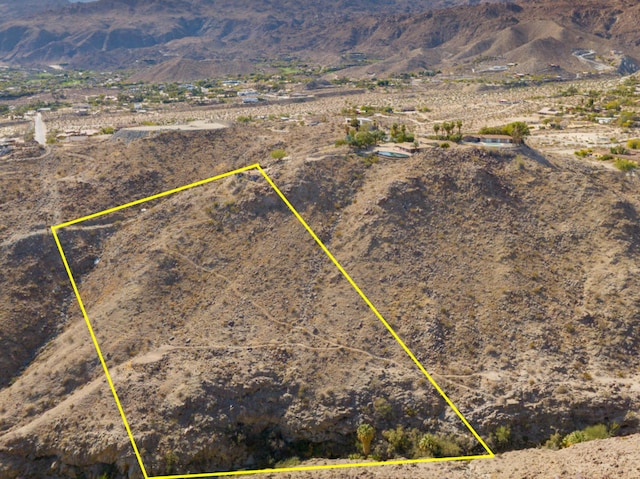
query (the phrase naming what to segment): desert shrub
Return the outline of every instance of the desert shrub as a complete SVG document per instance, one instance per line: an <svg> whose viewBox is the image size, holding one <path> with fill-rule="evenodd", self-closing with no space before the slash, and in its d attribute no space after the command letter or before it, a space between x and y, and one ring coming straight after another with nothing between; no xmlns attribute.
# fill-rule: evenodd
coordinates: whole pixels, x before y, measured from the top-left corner
<svg viewBox="0 0 640 479"><path fill-rule="evenodd" d="M590 149L580 149L582 150L575 151L574 154L579 157L582 158L584 158L588 156L592 153L592 150Z"/></svg>
<svg viewBox="0 0 640 479"><path fill-rule="evenodd" d="M601 160L602 161L608 161L614 159L614 158L612 155L608 154L602 154L604 155L600 155L597 159Z"/></svg>
<svg viewBox="0 0 640 479"><path fill-rule="evenodd" d="M509 425L504 425L496 428L496 429L490 436L493 442L498 449L504 450L508 447L511 442L511 431Z"/></svg>
<svg viewBox="0 0 640 479"><path fill-rule="evenodd" d="M251 115L247 116L241 115L236 118L236 121L240 123L248 123L252 121L253 119Z"/></svg>
<svg viewBox="0 0 640 479"><path fill-rule="evenodd" d="M562 447L569 447L576 444L583 442L587 440L583 431L574 431L569 434L563 438L562 443Z"/></svg>
<svg viewBox="0 0 640 479"><path fill-rule="evenodd" d="M586 440L605 439L611 436L609 429L603 424L598 424L596 425L590 426L584 429L583 432Z"/></svg>
<svg viewBox="0 0 640 479"><path fill-rule="evenodd" d="M404 429L400 424L394 429L383 431L382 434L389 444L388 451L389 457L395 454L402 455L407 455L413 447L413 442L409 432Z"/></svg>
<svg viewBox="0 0 640 479"><path fill-rule="evenodd" d="M439 147L445 149L450 148L450 144L446 142L439 144Z"/></svg>
<svg viewBox="0 0 640 479"><path fill-rule="evenodd" d="M392 414L392 407L390 403L384 398L378 397L373 402L374 409L376 413L379 417L385 418L389 418Z"/></svg>
<svg viewBox="0 0 640 479"><path fill-rule="evenodd" d="M175 467L178 465L179 459L176 453L172 451L167 451L163 457L163 461L165 466L165 470L167 473L171 473L175 472Z"/></svg>
<svg viewBox="0 0 640 479"><path fill-rule="evenodd" d="M100 129L100 133L105 135L108 134L113 134L115 131L114 127L108 126L107 127L103 127Z"/></svg>
<svg viewBox="0 0 640 479"><path fill-rule="evenodd" d="M557 433L552 434L549 439L545 442L544 446L549 449L556 450L560 449L562 447L562 443L563 439L560 433L556 432Z"/></svg>
<svg viewBox="0 0 640 479"><path fill-rule="evenodd" d="M627 147L631 149L640 149L640 139L631 139L627 141Z"/></svg>
<svg viewBox="0 0 640 479"><path fill-rule="evenodd" d="M438 439L435 435L431 434L425 434L420 438L419 443L419 448L423 451L427 452L430 456L435 457L439 457L441 453L440 445Z"/></svg>
<svg viewBox="0 0 640 479"><path fill-rule="evenodd" d="M614 422L608 427L604 424L598 424L586 427L582 430L576 430L565 436L562 440L560 444L561 447L568 447L581 442L589 441L599 439L605 439L614 436L619 430L619 424ZM557 440L554 434L547 443L549 443L552 439Z"/></svg>
<svg viewBox="0 0 640 479"><path fill-rule="evenodd" d="M300 460L297 456L294 456L280 461L275 464L275 468L287 468L294 467L299 465L301 461Z"/></svg>
<svg viewBox="0 0 640 479"><path fill-rule="evenodd" d="M51 129L53 130L48 131L46 137L46 143L49 144L55 144L57 141L57 134L60 132L56 129Z"/></svg>
<svg viewBox="0 0 640 479"><path fill-rule="evenodd" d="M461 453L461 448L453 438L439 436L432 434L425 434L420 439L418 443L419 448L432 457L448 457L459 456Z"/></svg>
<svg viewBox="0 0 640 479"><path fill-rule="evenodd" d="M628 151L625 147L621 145L618 145L610 148L610 152L613 154L618 154L623 155L628 153Z"/></svg>
<svg viewBox="0 0 640 479"><path fill-rule="evenodd" d="M373 154L374 155L368 155L362 159L363 163L364 163L365 167L369 167L373 165L374 164L378 163L379 159L377 155Z"/></svg>
<svg viewBox="0 0 640 479"><path fill-rule="evenodd" d="M614 166L620 170L623 171L630 171L637 168L639 164L634 161L618 158L617 157L614 161Z"/></svg>
<svg viewBox="0 0 640 479"><path fill-rule="evenodd" d="M287 154L285 150L283 149L276 149L272 151L271 150L270 156L274 159L281 159L287 156Z"/></svg>

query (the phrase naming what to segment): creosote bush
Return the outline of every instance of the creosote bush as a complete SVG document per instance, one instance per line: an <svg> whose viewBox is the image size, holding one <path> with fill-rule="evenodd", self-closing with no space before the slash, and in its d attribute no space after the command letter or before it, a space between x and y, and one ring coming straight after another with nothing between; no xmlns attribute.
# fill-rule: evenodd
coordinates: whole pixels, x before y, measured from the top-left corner
<svg viewBox="0 0 640 479"><path fill-rule="evenodd" d="M638 163L634 161L624 159L620 158L616 158L614 161L614 166L620 170L623 171L630 171L635 169L638 168Z"/></svg>
<svg viewBox="0 0 640 479"><path fill-rule="evenodd" d="M583 442L599 439L605 439L616 435L619 429L619 425L614 422L608 427L604 424L598 424L587 427L581 430L577 430L570 433L563 437L557 432L551 435L551 437L544 443L545 447L552 449L558 449L568 447Z"/></svg>
<svg viewBox="0 0 640 479"><path fill-rule="evenodd" d="M286 157L287 155L286 151L283 149L276 149L272 151L271 150L270 156L274 159L281 159Z"/></svg>

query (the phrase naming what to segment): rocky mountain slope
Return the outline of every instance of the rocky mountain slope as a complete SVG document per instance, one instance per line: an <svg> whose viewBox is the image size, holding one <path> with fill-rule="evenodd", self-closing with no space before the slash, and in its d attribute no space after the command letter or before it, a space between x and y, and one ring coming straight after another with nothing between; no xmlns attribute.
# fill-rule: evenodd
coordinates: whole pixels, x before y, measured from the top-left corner
<svg viewBox="0 0 640 479"><path fill-rule="evenodd" d="M591 0L578 6L569 1L501 3L455 6L454 2L363 1L359 2L209 2L202 0L173 0L169 2L155 2L147 0L103 0L94 3L70 5L62 9L35 15L28 19L6 20L0 24L0 61L28 65L62 63L78 68L152 68L147 77L163 80L190 79L180 62L203 62L199 76L246 72L245 62L251 62L253 70L265 67L265 59L297 58L325 66L343 65L343 55L354 52L367 55L367 65L350 73L359 75L422 70L437 67L470 70L481 60L519 63L523 72L534 73L546 70L550 64L559 64L567 72L591 71L595 66L572 55L576 49L592 49L605 65L618 66L625 54L629 65L637 64L640 58L633 19L640 13L636 2ZM622 52L612 56L612 49Z"/></svg>
<svg viewBox="0 0 640 479"><path fill-rule="evenodd" d="M0 15L5 21L11 19L29 17L42 12L51 11L68 5L67 0L0 0Z"/></svg>
<svg viewBox="0 0 640 479"><path fill-rule="evenodd" d="M540 445L555 432L567 433L596 423L619 424L619 434L637 432L638 386L638 237L638 177L571 160L547 161L527 149L519 156L471 150L427 152L406 160L382 160L372 166L340 149L323 158L308 158L315 145L309 139L333 134L328 124L278 133L250 125L209 133L165 134L151 140L91 146L72 156L58 149L36 160L3 163L2 232L2 366L6 371L0 392L0 472L2 477L97 476L138 477L140 471L47 226L256 162L260 163L472 424L496 448L495 432L500 425L510 428L509 448ZM251 172L61 230L60 237L149 474L267 467L291 456L342 458L355 451L355 429L362 420L376 425L375 452L382 457L393 457L381 432L401 428L456 437L464 454L483 450L262 178ZM292 152L289 159L273 161L268 152L283 147Z"/></svg>

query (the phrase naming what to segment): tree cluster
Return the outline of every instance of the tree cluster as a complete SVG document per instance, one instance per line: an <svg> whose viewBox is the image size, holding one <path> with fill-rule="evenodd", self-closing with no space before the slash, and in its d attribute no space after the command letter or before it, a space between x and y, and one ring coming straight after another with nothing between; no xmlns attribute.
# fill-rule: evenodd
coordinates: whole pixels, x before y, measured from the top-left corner
<svg viewBox="0 0 640 479"><path fill-rule="evenodd" d="M450 122L436 123L432 126L436 135L436 139L443 140L458 141L462 138L461 130L463 123L461 120L452 121ZM454 129L457 129L457 133L454 135ZM440 135L441 130L444 134Z"/></svg>
<svg viewBox="0 0 640 479"><path fill-rule="evenodd" d="M416 137L411 132L407 130L406 125L402 124L401 126L396 123L394 123L391 128L390 133L390 140L395 143L414 142Z"/></svg>

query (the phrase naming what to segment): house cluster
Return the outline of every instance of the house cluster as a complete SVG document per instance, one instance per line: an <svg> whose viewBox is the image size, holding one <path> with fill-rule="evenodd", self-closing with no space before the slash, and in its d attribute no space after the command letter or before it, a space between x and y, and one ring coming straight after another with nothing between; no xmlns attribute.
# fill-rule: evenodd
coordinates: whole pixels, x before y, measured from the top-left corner
<svg viewBox="0 0 640 479"><path fill-rule="evenodd" d="M249 89L247 90L242 90L237 92L237 96L242 98L242 104L258 103L259 99L258 98L258 92L254 90Z"/></svg>

